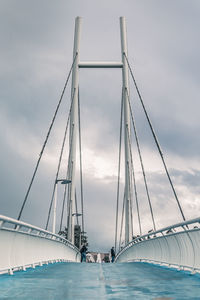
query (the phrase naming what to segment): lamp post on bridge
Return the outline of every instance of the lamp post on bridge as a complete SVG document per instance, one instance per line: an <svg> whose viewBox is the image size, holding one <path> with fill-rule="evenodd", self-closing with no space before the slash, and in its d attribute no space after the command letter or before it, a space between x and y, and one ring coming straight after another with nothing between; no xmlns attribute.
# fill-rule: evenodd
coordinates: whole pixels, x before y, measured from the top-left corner
<svg viewBox="0 0 200 300"><path fill-rule="evenodd" d="M57 185L60 181L62 185L63 184L66 184L64 185L71 183L71 180L63 179L57 179L55 183L56 187L55 185L54 201L53 216L52 232L55 234L56 224L56 220L57 204Z"/></svg>

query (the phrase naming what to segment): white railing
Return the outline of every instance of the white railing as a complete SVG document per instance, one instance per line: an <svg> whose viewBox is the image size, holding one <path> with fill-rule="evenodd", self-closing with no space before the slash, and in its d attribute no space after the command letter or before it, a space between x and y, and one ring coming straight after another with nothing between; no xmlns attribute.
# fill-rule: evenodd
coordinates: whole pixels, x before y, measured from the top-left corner
<svg viewBox="0 0 200 300"><path fill-rule="evenodd" d="M188 269L193 272L197 271L200 272L200 218L196 218L191 220L163 228L154 232L149 233L136 238L128 244L120 251L116 257L115 262L145 261L154 263L167 265L173 267L173 266L182 269Z"/></svg>
<svg viewBox="0 0 200 300"><path fill-rule="evenodd" d="M65 261L80 262L80 253L78 249L72 244L67 240L61 236L47 231L37 227L5 216L0 215L0 273L8 273L13 274L13 270L14 271L22 269L24 270L28 267L35 267L36 265L40 265L51 262L51 263Z"/></svg>

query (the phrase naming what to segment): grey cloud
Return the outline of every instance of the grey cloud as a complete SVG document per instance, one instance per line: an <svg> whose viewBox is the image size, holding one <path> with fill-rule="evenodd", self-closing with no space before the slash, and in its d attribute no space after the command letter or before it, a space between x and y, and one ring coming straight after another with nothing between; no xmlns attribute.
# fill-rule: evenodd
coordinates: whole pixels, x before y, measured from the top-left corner
<svg viewBox="0 0 200 300"><path fill-rule="evenodd" d="M21 1L0 1L0 33L1 37L0 58L1 65L0 76L0 99L1 111L0 132L1 144L0 153L2 158L0 175L2 198L0 206L2 214L16 217L25 193L44 138L55 108L72 60L74 18L78 15L84 16L81 41L81 59L121 60L118 16L125 15L127 20L129 58L149 113L164 152L168 158L177 155L182 163L181 169L171 170L179 194L186 209L188 218L194 216L199 208L197 200L199 193L199 167L189 172L186 163L192 158L198 167L199 159L199 118L198 114L199 110L199 73L198 69L199 53L198 31L200 2L193 0L189 2L184 0L168 1L85 1ZM119 121L121 94L121 72L106 70L80 71L80 83L83 135L83 148L87 146L98 156L108 162L118 155ZM92 249L107 249L112 246L114 235L116 184L116 175L105 175L103 180L84 172L86 225ZM56 167L54 162L43 161L22 219L44 227ZM157 223L160 227L176 221L179 217L174 200L164 176L150 171L147 175L150 183L150 190ZM143 152L156 150L136 96L131 84L131 93ZM48 154L56 161L55 157L59 150L69 103L70 88L68 89L56 127L47 147ZM142 182L138 180L144 229L148 231L152 226ZM134 214L134 227L138 228L136 222L137 218Z"/></svg>

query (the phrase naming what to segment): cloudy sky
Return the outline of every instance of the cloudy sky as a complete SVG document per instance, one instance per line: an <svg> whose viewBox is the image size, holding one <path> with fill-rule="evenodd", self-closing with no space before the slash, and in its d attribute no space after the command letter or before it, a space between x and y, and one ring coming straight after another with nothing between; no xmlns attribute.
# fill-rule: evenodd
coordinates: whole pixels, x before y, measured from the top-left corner
<svg viewBox="0 0 200 300"><path fill-rule="evenodd" d="M83 16L80 56L82 60L121 60L120 44L119 17L125 15L127 22L129 60L132 66L145 103L160 143L184 212L187 219L199 216L200 207L199 194L200 167L199 152L200 147L199 92L200 65L199 61L200 45L199 35L200 21L200 2L196 0L103 0L99 1L85 0L0 0L0 115L1 164L0 173L1 194L0 207L1 214L16 218L20 209L46 134L72 61L74 21L76 16ZM80 70L80 90L82 122L85 223L91 250L108 250L113 245L115 218L120 105L121 97L121 70ZM131 99L134 110L149 187L157 228L182 220L169 186L136 94L131 83ZM65 122L69 105L70 85L50 139L26 207L21 219L44 228L46 222L47 214ZM135 146L133 140L133 150L142 220L143 233L152 227ZM138 225L134 207L134 233L138 235ZM58 199L60 207L63 189L59 186ZM124 187L122 181L121 194Z"/></svg>

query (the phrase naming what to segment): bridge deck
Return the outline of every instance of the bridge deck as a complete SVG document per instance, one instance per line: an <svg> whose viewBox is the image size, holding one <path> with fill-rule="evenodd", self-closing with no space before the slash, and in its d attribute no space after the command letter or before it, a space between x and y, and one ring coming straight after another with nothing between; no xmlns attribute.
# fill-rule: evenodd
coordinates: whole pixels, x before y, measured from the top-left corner
<svg viewBox="0 0 200 300"><path fill-rule="evenodd" d="M200 274L191 275L185 272L173 270L142 263L101 264L92 264L59 263L50 265L24 271L16 272L13 276L5 275L0 276L0 283L1 299L30 299L60 299L58 300L66 299L70 300L87 299L180 299L199 299L200 291Z"/></svg>

